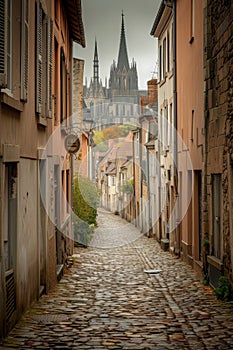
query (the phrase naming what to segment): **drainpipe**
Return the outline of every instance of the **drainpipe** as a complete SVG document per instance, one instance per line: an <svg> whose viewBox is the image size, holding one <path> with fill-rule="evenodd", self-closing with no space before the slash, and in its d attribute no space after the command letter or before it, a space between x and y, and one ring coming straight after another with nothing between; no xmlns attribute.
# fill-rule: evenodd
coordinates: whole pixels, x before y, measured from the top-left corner
<svg viewBox="0 0 233 350"><path fill-rule="evenodd" d="M176 0L173 0L173 67L174 71L173 90L173 95L174 117L174 156L173 154L174 160L174 182L176 201L176 207L179 199L178 186L178 165L177 132L178 125L177 118L177 42L176 38L177 30L177 21L176 4ZM179 219L179 215L178 210L177 208L176 215L176 229L175 235L177 246L177 252L179 256L180 254L180 240Z"/></svg>
<svg viewBox="0 0 233 350"><path fill-rule="evenodd" d="M151 209L151 189L150 184L151 178L150 180L150 175L149 168L150 170L149 161L150 159L149 154L149 150L150 149L146 148L146 154L147 172L147 181L148 199L148 222L149 226L147 234L148 234L148 237L151 237L152 231L152 226ZM150 135L150 127L151 129L150 121L148 121L148 135ZM149 142L149 138L148 136L148 140Z"/></svg>
<svg viewBox="0 0 233 350"><path fill-rule="evenodd" d="M142 160L142 123L139 130L139 156L140 172L140 205L139 222L139 226L142 233L143 231L143 225L144 227L143 218L143 214L142 216L143 210L143 177Z"/></svg>
<svg viewBox="0 0 233 350"><path fill-rule="evenodd" d="M173 78L173 103L174 125L174 135L173 158L174 180L175 195L176 197L176 207L178 203L178 195L179 197L178 190L178 165L177 142L177 106L177 56L176 58L177 50L177 39L176 41L177 25L176 0L164 0L164 5L172 9L173 17L173 73L174 71ZM179 226L179 220L178 209L176 209L175 217L176 221L175 235L175 239L177 243L178 254L180 254L180 234L178 224Z"/></svg>
<svg viewBox="0 0 233 350"><path fill-rule="evenodd" d="M176 0L174 0L173 3L173 68L174 72L173 85L173 97L174 117L174 168L175 186L176 194L178 194L178 186L177 188L178 182L178 166L177 145L177 57L176 59L177 48L176 35L177 29L176 8Z"/></svg>

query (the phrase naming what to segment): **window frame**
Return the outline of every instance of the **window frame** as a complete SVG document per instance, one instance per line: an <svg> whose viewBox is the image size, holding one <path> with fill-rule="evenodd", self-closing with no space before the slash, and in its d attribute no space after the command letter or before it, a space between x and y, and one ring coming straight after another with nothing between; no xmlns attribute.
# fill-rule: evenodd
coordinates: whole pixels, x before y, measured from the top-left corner
<svg viewBox="0 0 233 350"><path fill-rule="evenodd" d="M6 0L7 2L7 15L6 13L7 19L7 46L6 44L7 52L6 51L7 58L7 84L6 89L10 91L12 90L12 0Z"/></svg>
<svg viewBox="0 0 233 350"><path fill-rule="evenodd" d="M212 240L212 244L213 256L220 260L222 259L222 255L223 251L222 246L222 238L223 240L222 233L222 190L221 192L222 184L222 175L220 174L211 174L212 186L212 236L213 234ZM219 212L219 216L214 215ZM216 227L217 224L217 229Z"/></svg>
<svg viewBox="0 0 233 350"><path fill-rule="evenodd" d="M7 92L11 93L12 83L12 0L1 0L0 5L0 24L1 28L0 35L0 87L2 88ZM10 62L7 61L9 57ZM9 11L10 13L9 17L8 15ZM10 21L10 25L8 26L9 23Z"/></svg>
<svg viewBox="0 0 233 350"><path fill-rule="evenodd" d="M29 0L21 0L21 37L20 68L20 83L21 87L20 92L20 99L25 102L27 101L28 89L28 74L29 46Z"/></svg>
<svg viewBox="0 0 233 350"><path fill-rule="evenodd" d="M46 118L52 118L52 81L53 39L53 23L50 17L46 13L42 5L41 0L36 0L36 34L35 38L36 50L36 68L35 91L35 110L39 117L40 117L39 122L46 126L47 125Z"/></svg>

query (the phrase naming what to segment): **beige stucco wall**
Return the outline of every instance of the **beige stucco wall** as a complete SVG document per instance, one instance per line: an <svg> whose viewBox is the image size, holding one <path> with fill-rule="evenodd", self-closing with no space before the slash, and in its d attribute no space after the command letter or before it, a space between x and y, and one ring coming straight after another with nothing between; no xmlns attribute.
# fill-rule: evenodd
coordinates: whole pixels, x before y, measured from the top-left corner
<svg viewBox="0 0 233 350"><path fill-rule="evenodd" d="M21 157L18 168L19 172L18 184L19 188L18 207L18 224L17 247L18 247L17 254L17 296L19 309L21 310L29 306L32 301L38 297L39 287L39 240L37 226L37 216L38 218L37 207L38 200L37 185L34 180L37 179L37 162L33 160L23 159Z"/></svg>
<svg viewBox="0 0 233 350"><path fill-rule="evenodd" d="M182 203L183 211L181 215L184 216L180 227L181 233L181 248L184 259L188 260L187 255L191 256L197 260L199 256L199 243L198 234L199 220L197 207L198 195L196 179L194 175L193 171L198 170L202 170L203 154L204 101L203 55L203 1L194 1L193 18L191 8L191 1L179 0L177 2L177 99L177 117L178 135L182 138L184 144L178 143L178 171L182 173L182 180L180 179L180 196ZM188 171L192 172L193 177L191 183L189 176ZM192 185L192 194L188 194L191 190ZM191 161L189 164L189 157L191 157ZM186 215L184 215L187 209Z"/></svg>

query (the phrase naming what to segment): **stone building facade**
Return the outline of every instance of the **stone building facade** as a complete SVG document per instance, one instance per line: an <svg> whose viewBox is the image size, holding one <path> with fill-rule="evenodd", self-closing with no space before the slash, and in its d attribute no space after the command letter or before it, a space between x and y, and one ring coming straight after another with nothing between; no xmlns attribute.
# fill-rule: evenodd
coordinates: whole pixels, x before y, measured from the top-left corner
<svg viewBox="0 0 233 350"><path fill-rule="evenodd" d="M208 277L211 285L216 286L221 275L227 276L233 284L232 266L233 258L233 39L233 5L232 1L224 0L204 0L204 45L205 49L204 56L205 103L205 143L204 176L203 193L204 197L203 206L203 233L206 244L204 265L204 271Z"/></svg>
<svg viewBox="0 0 233 350"><path fill-rule="evenodd" d="M95 122L95 129L102 129L110 125L119 124L137 124L140 111L138 107L139 102L138 79L136 62L133 60L130 65L129 61L127 48L125 30L124 15L122 12L122 17L120 41L118 57L118 61L116 63L114 60L110 68L109 86L107 88L107 79L104 87L99 76L99 60L98 55L97 42L95 41L94 57L93 64L93 76L88 87L86 81L83 89L84 91L84 98L85 108L90 111L90 115Z"/></svg>

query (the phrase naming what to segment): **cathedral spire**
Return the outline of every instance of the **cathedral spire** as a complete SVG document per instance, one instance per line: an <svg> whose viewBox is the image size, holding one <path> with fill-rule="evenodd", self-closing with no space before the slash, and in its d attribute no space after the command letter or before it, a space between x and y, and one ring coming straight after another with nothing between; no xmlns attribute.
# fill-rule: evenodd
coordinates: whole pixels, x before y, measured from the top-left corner
<svg viewBox="0 0 233 350"><path fill-rule="evenodd" d="M124 19L124 14L122 9L122 18L121 31L120 46L119 51L117 68L119 69L123 69L125 67L128 72L129 68L129 64L127 50L125 34Z"/></svg>
<svg viewBox="0 0 233 350"><path fill-rule="evenodd" d="M93 74L94 82L99 82L99 63L98 54L97 45L97 41L95 38L95 46L94 57Z"/></svg>

